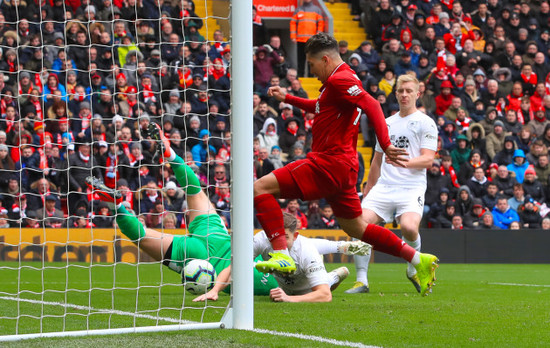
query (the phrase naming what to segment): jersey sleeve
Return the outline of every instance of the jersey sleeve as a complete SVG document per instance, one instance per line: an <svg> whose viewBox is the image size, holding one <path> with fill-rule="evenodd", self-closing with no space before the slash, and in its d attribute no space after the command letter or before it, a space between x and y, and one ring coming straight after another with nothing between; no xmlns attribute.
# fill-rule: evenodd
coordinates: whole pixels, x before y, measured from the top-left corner
<svg viewBox="0 0 550 348"><path fill-rule="evenodd" d="M375 151L377 152L381 152L382 153L383 151L378 141L378 139L376 139Z"/></svg>
<svg viewBox="0 0 550 348"><path fill-rule="evenodd" d="M369 120L373 127L381 147L384 150L391 144L384 115L381 107L378 101L371 96L362 88L362 84L358 77L354 73L350 79L346 75L331 77L329 86L330 92L337 96L337 99L343 104L351 103L365 112Z"/></svg>
<svg viewBox="0 0 550 348"><path fill-rule="evenodd" d="M427 149L437 151L437 145L438 133L436 125L434 121L427 116L422 124L422 132L420 144L420 149Z"/></svg>
<svg viewBox="0 0 550 348"><path fill-rule="evenodd" d="M285 102L289 103L294 106L303 110L309 113L314 113L315 111L315 106L317 101L314 99L307 99L294 96L289 93L287 93L285 97Z"/></svg>
<svg viewBox="0 0 550 348"><path fill-rule="evenodd" d="M305 275L308 281L310 288L312 288L318 285L325 284L329 284L328 276L323 262L322 257L317 251L314 246L308 244L304 246L303 251L303 256L302 263L303 261Z"/></svg>
<svg viewBox="0 0 550 348"><path fill-rule="evenodd" d="M267 253L267 252L271 245L264 231L261 231L254 235L253 242L253 248L254 258L256 258L260 255L268 254Z"/></svg>

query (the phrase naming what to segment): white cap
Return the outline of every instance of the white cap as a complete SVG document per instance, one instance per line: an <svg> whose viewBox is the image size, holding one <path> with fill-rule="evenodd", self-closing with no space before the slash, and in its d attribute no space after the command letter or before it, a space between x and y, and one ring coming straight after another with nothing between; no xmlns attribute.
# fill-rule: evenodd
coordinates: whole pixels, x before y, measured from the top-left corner
<svg viewBox="0 0 550 348"><path fill-rule="evenodd" d="M177 185L172 181L169 181L165 186L165 190L173 189L177 189Z"/></svg>

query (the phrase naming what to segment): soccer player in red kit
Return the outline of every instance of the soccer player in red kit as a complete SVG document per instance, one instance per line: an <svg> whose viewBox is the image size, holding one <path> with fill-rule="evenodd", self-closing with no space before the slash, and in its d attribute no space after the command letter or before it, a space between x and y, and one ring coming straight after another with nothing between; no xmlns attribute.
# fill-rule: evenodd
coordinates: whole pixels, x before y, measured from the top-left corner
<svg viewBox="0 0 550 348"><path fill-rule="evenodd" d="M382 109L377 101L365 92L359 79L347 64L340 58L337 40L325 33L318 33L307 41L305 50L310 72L317 76L322 83L321 92L317 100L309 100L290 95L282 88L275 86L268 89L268 95L311 113L315 113L312 131L312 150L305 159L293 162L257 180L254 185L254 202L258 218L275 251L270 260L257 263L256 268L265 273L275 271L283 273L293 273L297 268L288 253L282 213L276 198L312 200L325 198L332 207L340 225L347 234L370 244L377 250L402 258L411 263L417 268L424 295L431 288L435 275L436 264L432 262L433 255L419 253L404 242L389 230L374 224L367 224L362 218L362 209L355 187L357 179L358 165L356 150L358 131L358 124L362 110L367 114L377 136L379 142L388 159L397 165L406 166L406 150L397 148L391 144Z"/></svg>

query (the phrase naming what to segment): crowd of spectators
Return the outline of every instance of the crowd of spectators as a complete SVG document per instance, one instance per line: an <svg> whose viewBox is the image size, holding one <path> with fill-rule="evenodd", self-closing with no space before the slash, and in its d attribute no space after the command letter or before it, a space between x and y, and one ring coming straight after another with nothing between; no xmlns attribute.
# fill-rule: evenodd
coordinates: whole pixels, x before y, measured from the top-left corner
<svg viewBox="0 0 550 348"><path fill-rule="evenodd" d="M114 221L109 209L85 186L85 177L92 174L122 192L126 203L148 227L180 228L185 226L185 193L176 183L170 165L159 165L154 143L140 138L140 130L153 121L161 125L176 152L196 171L216 208L230 227L230 69L231 49L220 29L215 32L213 41L204 40L203 20L196 15L192 0L48 0L44 2L11 0L0 5L0 227L111 227ZM387 117L398 110L393 89L397 76L413 70L421 81L419 108L435 119L440 131L439 152L428 176L424 223L431 227L454 228L470 227L497 228L520 228L550 228L550 219L544 219L549 210L550 82L548 61L550 8L547 2L515 3L498 0L451 2L420 1L416 4L408 0L371 2L352 0L354 15L363 20L367 40L354 50L344 41L339 42L341 56L357 73L367 91L379 101ZM254 93L252 117L254 124L254 174L256 179L292 161L304 158L310 149L313 115L267 96L268 87L279 85L295 96L307 97L294 66L290 64L279 36L269 30L254 9ZM324 201L281 201L282 208L298 217L302 228L339 228L330 208ZM365 116L361 128L367 145L374 145ZM361 165L360 179L364 172L363 158L359 158Z"/></svg>
<svg viewBox="0 0 550 348"><path fill-rule="evenodd" d="M346 41L339 42L341 56L359 76L366 91L379 101L386 116L392 116L399 108L393 91L398 75L413 71L421 82L418 108L433 118L439 127L439 146L436 159L428 173L428 188L425 199L424 222L425 227L452 228L550 228L549 207L550 201L548 148L550 144L550 67L548 57L550 50L550 7L547 1L466 0L436 1L389 0L369 1L350 0L353 19L361 21L368 38L357 47L350 47ZM259 80L256 91L264 98L259 98L254 118L261 148L275 145L275 160L281 150L292 161L298 143L298 157L308 152L309 129L312 117L289 105L276 103L265 96ZM283 81L280 70L285 68L284 53L276 49L268 50L275 75L266 87L273 85L286 85L290 93L300 96L300 90L292 85L297 71L289 68ZM368 126L368 118L363 114L361 128L366 146L374 145L374 136ZM319 222L318 208L311 213L306 202L301 203L299 213ZM288 147L287 132L296 133L297 142ZM326 216L324 229L332 221ZM279 135L278 144L274 142L275 133ZM263 162L261 168L270 168ZM303 228L308 220L302 220Z"/></svg>
<svg viewBox="0 0 550 348"><path fill-rule="evenodd" d="M100 178L109 186L121 190L127 205L151 227L185 227L184 213L186 208L184 191L176 185L170 165L160 166L160 158L154 158L156 144L141 139L140 133L151 121L160 124L176 152L194 168L220 213L229 219L229 163L231 143L229 108L230 83L228 66L231 58L231 49L220 30L213 32L213 41L205 41L203 20L196 15L192 1L123 0L55 0L37 1L5 0L0 6L0 188L0 227L112 227L114 219L108 207L97 199L84 182L89 174Z"/></svg>
<svg viewBox="0 0 550 348"><path fill-rule="evenodd" d="M354 8L371 40L363 42L353 53L341 42L341 53L348 56L348 62L361 78L367 91L379 100L388 117L398 109L392 89L398 76L412 70L421 81L420 88L419 109L432 117L439 127L439 146L436 159L428 173L428 188L425 199L424 219L427 226L446 228L550 228L550 219L546 219L550 202L548 154L550 143L550 67L548 57L550 46L550 7L547 1L462 0L442 1L380 0L380 2L354 1Z"/></svg>

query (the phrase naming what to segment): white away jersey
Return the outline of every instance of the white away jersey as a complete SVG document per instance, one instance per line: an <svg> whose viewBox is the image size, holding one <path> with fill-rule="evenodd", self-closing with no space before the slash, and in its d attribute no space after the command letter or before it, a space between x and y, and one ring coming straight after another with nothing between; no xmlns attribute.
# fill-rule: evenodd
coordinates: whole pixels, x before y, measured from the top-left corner
<svg viewBox="0 0 550 348"><path fill-rule="evenodd" d="M395 147L406 149L411 159L420 156L422 148L436 151L438 135L436 124L430 117L419 111L402 118L398 113L386 119L389 134L391 142ZM381 171L377 184L388 185L395 185L405 187L426 187L426 169L409 169L394 166L386 163L384 153L382 162ZM376 151L383 152L377 141L376 147Z"/></svg>
<svg viewBox="0 0 550 348"><path fill-rule="evenodd" d="M294 242L289 254L294 260L296 264L296 271L293 275L283 276L276 272L273 275L281 288L284 290L287 295L302 295L311 292L311 288L323 284L329 284L328 275L325 268L322 257L312 243L306 238L299 235ZM254 236L254 258L261 254L265 261L270 258L269 253L274 251L264 231L261 231Z"/></svg>

